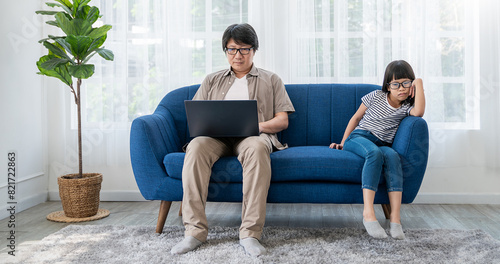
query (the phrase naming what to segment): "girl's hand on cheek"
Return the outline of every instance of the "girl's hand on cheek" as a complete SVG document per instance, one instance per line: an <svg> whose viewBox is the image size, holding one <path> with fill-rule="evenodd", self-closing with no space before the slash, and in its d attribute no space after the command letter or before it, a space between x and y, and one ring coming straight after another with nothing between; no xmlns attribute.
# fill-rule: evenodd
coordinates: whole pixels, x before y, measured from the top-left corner
<svg viewBox="0 0 500 264"><path fill-rule="evenodd" d="M412 86L410 88L409 97L413 98L415 95L415 88L416 90L415 81L416 81L415 79L412 83Z"/></svg>

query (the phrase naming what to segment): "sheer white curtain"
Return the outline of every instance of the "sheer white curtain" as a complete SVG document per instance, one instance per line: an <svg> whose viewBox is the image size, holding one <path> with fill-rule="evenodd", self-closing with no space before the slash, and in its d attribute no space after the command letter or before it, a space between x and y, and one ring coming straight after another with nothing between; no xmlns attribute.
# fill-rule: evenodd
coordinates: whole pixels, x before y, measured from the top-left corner
<svg viewBox="0 0 500 264"><path fill-rule="evenodd" d="M479 12L480 21L479 36L481 41L480 46L480 52L478 57L480 61L478 70L479 74L479 84L480 90L478 96L480 104L481 116L481 126L480 130L470 134L471 148L476 149L483 155L474 155L474 153L468 153L474 164L478 164L490 168L500 168L500 69L500 18L497 14L500 10L500 2L493 0L481 1ZM500 176L500 171L497 169L497 176Z"/></svg>
<svg viewBox="0 0 500 264"><path fill-rule="evenodd" d="M292 82L328 82L371 83L380 84L386 66L390 61L400 59L408 61L413 67L417 75L422 78L427 87L433 87L427 91L429 101L426 118L437 126L450 128L454 125L459 128L477 128L478 121L477 101L466 104L479 89L474 84L474 66L479 66L474 59L478 53L478 43L472 31L478 22L477 5L470 1L455 1L449 0L431 1L381 0L350 1L346 0L299 0L290 2L290 28L288 37L291 48L289 55L292 59L290 77ZM453 94L455 102L444 100L444 94Z"/></svg>
<svg viewBox="0 0 500 264"><path fill-rule="evenodd" d="M367 83L380 84L386 66L391 60L404 59L410 63L419 77L423 78L427 97L426 117L431 129L431 154L429 162L430 167L475 166L499 167L500 161L500 140L497 132L500 128L499 61L499 2L494 0L421 0L417 1L403 0L200 0L175 1L153 0L93 0L92 3L101 9L102 23L113 25L105 46L115 52L115 62L93 58L97 71L91 79L85 81L84 152L84 164L88 171L103 171L118 180L117 172L128 175L124 184L115 179L116 188L131 189L135 188L129 162L129 129L131 121L138 116L151 113L165 94L176 88L201 82L206 74L227 67L227 61L222 51L220 39L225 28L232 23L250 22L259 34L260 48L255 57L256 66L276 72L287 83ZM64 139L53 147L51 176L55 177L63 169L69 171L77 166L71 159L76 148L63 146L76 146L75 114L49 120L54 126L50 137ZM71 96L65 93L49 99L49 105L65 101L66 110L72 108ZM64 110L52 105L52 114Z"/></svg>
<svg viewBox="0 0 500 264"><path fill-rule="evenodd" d="M500 21L495 14L500 9L499 2L487 0L475 2L465 1L465 16L457 24L466 24L465 36L473 39L473 42L469 41L462 44L463 54L465 53L463 73L473 73L464 75L464 80L457 83L450 83L435 81L430 84L433 93L428 93L431 99L427 110L436 116L441 115L452 115L451 110L458 112L465 112L462 116L469 120L468 124L464 126L457 122L453 122L453 116L447 126L443 126L443 123L433 123L434 119L430 119L431 135L431 153L430 166L440 168L477 168L474 174L469 176L474 178L483 175L498 177L498 168L500 168L500 144L498 132L500 118L499 97L499 55ZM453 57L453 53L446 50L458 47L457 43L441 42L441 52ZM467 96L464 101L456 101L456 94L450 93L450 88L458 87ZM436 72L440 69L459 68L450 63L443 65L431 64L430 72ZM455 13L448 5L445 9L450 16ZM459 39L461 36L452 35L452 39ZM446 110L446 104L455 106ZM455 115L455 119L461 120L459 116ZM483 179L486 185L489 179Z"/></svg>
<svg viewBox="0 0 500 264"><path fill-rule="evenodd" d="M166 1L157 0L145 1L126 1L122 0L110 1L100 0L89 3L99 7L102 17L97 23L113 25L104 46L115 53L115 61L109 62L95 57L89 62L96 65L96 71L93 77L83 81L82 97L83 107L82 115L84 168L84 172L101 172L106 176L102 188L124 190L135 188L129 161L129 145L130 123L135 117L151 113L171 85L166 82L169 75L174 73L165 70L170 67L169 63L175 64L175 52L169 55L166 14ZM76 110L66 87L60 90L48 90L49 134L50 147L49 152L49 170L52 186L56 177L67 173L72 173L78 168L76 142L77 138L76 123ZM64 101L65 108L59 108L60 101ZM47 27L43 30L54 32L53 28ZM175 73L180 79L188 77ZM51 82L48 86L55 85Z"/></svg>

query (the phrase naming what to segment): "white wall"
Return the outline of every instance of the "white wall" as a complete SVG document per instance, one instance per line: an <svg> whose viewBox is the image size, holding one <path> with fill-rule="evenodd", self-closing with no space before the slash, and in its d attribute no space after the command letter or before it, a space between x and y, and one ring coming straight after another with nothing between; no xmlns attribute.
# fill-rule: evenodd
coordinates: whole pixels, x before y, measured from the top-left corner
<svg viewBox="0 0 500 264"><path fill-rule="evenodd" d="M15 198L17 212L46 201L47 197L47 178L45 165L46 151L44 126L45 114L44 94L41 77L36 74L37 70L35 63L41 55L41 45L37 42L42 36L39 23L34 12L40 9L42 3L38 0L26 0L22 2L12 2L2 13L0 25L0 55L1 60L0 69L0 122L1 126L0 153L0 219L6 217L8 213L6 210L8 189L7 184L7 154L11 151L16 151L16 194Z"/></svg>

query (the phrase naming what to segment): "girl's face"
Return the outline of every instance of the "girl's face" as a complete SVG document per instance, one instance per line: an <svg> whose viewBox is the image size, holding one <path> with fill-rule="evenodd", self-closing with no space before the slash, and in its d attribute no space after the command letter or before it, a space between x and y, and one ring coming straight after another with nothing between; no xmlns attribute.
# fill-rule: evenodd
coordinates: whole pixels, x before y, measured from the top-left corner
<svg viewBox="0 0 500 264"><path fill-rule="evenodd" d="M412 86L412 80L408 78L404 78L395 80L393 77L393 80L388 84L389 96L390 96L392 100L397 101L400 103L407 99L410 94L410 90Z"/></svg>

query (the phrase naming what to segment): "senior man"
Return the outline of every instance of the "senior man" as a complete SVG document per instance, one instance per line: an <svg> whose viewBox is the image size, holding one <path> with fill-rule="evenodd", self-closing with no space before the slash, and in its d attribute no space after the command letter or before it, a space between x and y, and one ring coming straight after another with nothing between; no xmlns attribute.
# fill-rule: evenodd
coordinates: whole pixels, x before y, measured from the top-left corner
<svg viewBox="0 0 500 264"><path fill-rule="evenodd" d="M210 74L205 79L192 100L257 100L260 135L243 138L226 138L196 137L187 146L182 174L183 194L182 212L185 229L185 238L171 249L171 254L181 254L191 251L207 240L208 228L205 211L212 166L221 156L236 155L243 167L243 176L242 221L239 231L240 243L248 254L255 256L263 255L266 251L259 241L262 235L265 219L267 194L270 185L271 173L270 153L274 150L280 150L287 147L278 141L276 134L288 127L288 114L295 111L282 81L276 74L256 67L253 63L253 58L259 47L258 38L254 28L248 24L233 24L226 29L222 38L222 46L231 68Z"/></svg>

